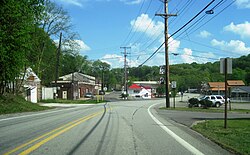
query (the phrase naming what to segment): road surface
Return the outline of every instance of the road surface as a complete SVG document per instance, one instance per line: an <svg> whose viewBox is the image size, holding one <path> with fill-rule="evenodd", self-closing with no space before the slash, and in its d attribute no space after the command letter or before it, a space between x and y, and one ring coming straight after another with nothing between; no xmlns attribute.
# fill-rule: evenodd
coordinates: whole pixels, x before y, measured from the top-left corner
<svg viewBox="0 0 250 155"><path fill-rule="evenodd" d="M199 134L184 126L164 118L157 114L158 113L155 109L155 104L164 103L164 100L147 100L129 101L109 102L104 104L94 105L87 105L29 114L20 116L10 117L0 119L0 154L26 154L39 155L43 154L50 155L69 155L73 154L80 155L144 155L172 155L176 154L187 155L197 154L214 155L221 154L226 155L231 153L203 137Z"/></svg>

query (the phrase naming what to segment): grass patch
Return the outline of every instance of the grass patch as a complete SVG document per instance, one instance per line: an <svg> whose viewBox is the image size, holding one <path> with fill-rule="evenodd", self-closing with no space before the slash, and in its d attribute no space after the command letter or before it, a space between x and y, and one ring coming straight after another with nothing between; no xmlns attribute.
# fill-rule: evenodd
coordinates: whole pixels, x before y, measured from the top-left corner
<svg viewBox="0 0 250 155"><path fill-rule="evenodd" d="M224 130L224 120L213 120L207 121L203 123L199 123L191 128L202 134L206 137L219 144L226 148L235 152L238 154L241 154L246 155L250 154L250 119L230 119L232 120L228 120L227 125L228 123L228 128Z"/></svg>
<svg viewBox="0 0 250 155"><path fill-rule="evenodd" d="M57 103L72 104L95 104L108 102L105 100L101 101L101 99L98 103L97 100L90 99L88 100L71 100L55 99L49 99L47 100L42 100L39 102L44 103Z"/></svg>
<svg viewBox="0 0 250 155"><path fill-rule="evenodd" d="M206 109L197 107L190 108L186 107L182 107L170 108L162 107L158 109L167 110L173 110L184 111L199 112L203 112L218 113L224 113L224 107L223 109L215 108L210 108ZM250 113L250 110L246 109L232 109L230 112L228 109L228 113L232 113L236 112L241 113Z"/></svg>
<svg viewBox="0 0 250 155"><path fill-rule="evenodd" d="M39 105L34 103L28 102L22 97L20 96L16 96L12 94L5 94L0 96L0 114L7 114L12 113L27 112L38 111L50 109L52 108L40 106Z"/></svg>

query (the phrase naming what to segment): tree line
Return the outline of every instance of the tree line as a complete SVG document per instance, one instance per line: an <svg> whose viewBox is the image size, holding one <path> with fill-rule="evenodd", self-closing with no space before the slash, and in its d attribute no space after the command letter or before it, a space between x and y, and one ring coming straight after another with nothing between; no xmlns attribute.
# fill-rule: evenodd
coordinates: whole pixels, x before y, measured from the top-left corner
<svg viewBox="0 0 250 155"><path fill-rule="evenodd" d="M88 60L87 56L82 56L79 54L80 48L79 44L76 42L80 40L78 33L73 31L73 26L69 15L63 8L55 3L48 0L18 0L20 1L12 0L4 0L0 2L1 7L0 10L0 57L0 95L7 93L13 93L15 94L19 92L22 84L20 80L28 67L31 67L41 80L42 85L49 86L51 81L55 80L56 60L56 56L58 49L58 40L61 32L63 34L62 41L62 49L59 58L59 75L63 75L75 72L80 72L92 75L99 78L101 72L105 72L110 69L110 65L104 63L99 60L93 61Z"/></svg>
<svg viewBox="0 0 250 155"><path fill-rule="evenodd" d="M186 63L180 64L170 65L170 82L172 81L176 81L177 83L177 90L180 91L185 91L190 88L196 89L200 89L203 83L204 84L210 82L223 82L224 80L224 75L220 73L220 63L221 62L217 61L213 63L212 62L208 62L203 64L199 64L194 62L190 64L184 64ZM232 64L233 62L233 74L229 74L228 77L229 80L243 80L246 85L250 85L250 53L249 55L238 57L240 58L234 58ZM130 70L129 74L130 78L128 79L134 80L159 81L161 77L165 77L164 76L159 74L160 68L161 67L155 66L151 67L147 66L143 66L139 68L138 67L134 67L130 68Z"/></svg>

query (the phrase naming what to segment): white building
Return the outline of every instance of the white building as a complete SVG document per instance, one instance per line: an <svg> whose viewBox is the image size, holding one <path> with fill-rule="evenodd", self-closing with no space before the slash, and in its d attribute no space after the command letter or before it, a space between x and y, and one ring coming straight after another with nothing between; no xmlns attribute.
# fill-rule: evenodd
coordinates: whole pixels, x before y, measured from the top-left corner
<svg viewBox="0 0 250 155"><path fill-rule="evenodd" d="M136 84L133 84L129 87L128 92L129 96L137 98L150 99L151 99L152 95L152 91L151 87L147 86L140 86Z"/></svg>

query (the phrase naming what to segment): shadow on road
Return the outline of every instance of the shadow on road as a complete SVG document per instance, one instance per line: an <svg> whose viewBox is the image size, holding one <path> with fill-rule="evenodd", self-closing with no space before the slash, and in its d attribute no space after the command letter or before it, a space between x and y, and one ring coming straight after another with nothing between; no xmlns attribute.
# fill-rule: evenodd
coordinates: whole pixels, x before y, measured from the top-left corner
<svg viewBox="0 0 250 155"><path fill-rule="evenodd" d="M77 145L67 154L70 155L74 154L77 149L84 143L93 132L98 126L103 119L105 115L107 110L106 109L106 108L107 102L104 106L104 111L101 117L98 121L90 130ZM95 153L99 154L100 153L101 146L99 145L97 149L97 152ZM104 135L101 137L104 138L105 134L107 131L107 130L108 122L105 128ZM98 152L99 149L99 153Z"/></svg>

